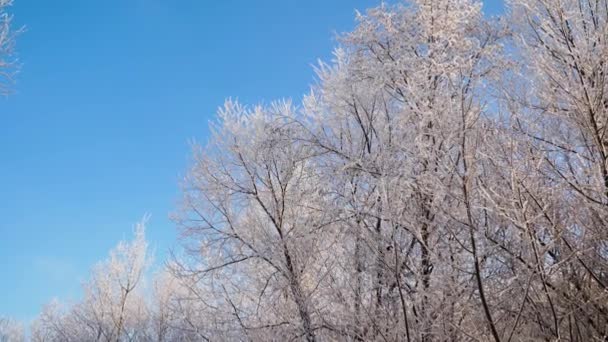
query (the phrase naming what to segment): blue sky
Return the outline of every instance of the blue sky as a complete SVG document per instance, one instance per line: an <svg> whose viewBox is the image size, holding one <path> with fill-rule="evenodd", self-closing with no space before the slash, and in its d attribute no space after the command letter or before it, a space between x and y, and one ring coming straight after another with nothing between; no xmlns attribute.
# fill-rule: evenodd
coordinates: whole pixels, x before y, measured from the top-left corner
<svg viewBox="0 0 608 342"><path fill-rule="evenodd" d="M314 76L311 66L319 58L328 60L335 44L335 33L353 29L354 8L362 10L379 3L371 0L258 0L252 1L238 0L66 0L60 1L16 0L12 11L17 25L26 25L27 31L19 37L17 46L22 66L13 95L0 101L0 236L0 314L29 321L38 313L42 305L54 297L68 300L79 296L81 283L94 263L102 259L121 238L129 238L134 224L147 213L151 215L147 230L150 243L156 250L156 260L163 260L169 248L176 244L176 230L167 215L178 206L180 177L186 172L190 153L189 140L206 141L207 125L226 97L234 97L245 103L269 102L278 98L289 97L297 101L309 88ZM487 1L487 13L499 13L502 1Z"/></svg>

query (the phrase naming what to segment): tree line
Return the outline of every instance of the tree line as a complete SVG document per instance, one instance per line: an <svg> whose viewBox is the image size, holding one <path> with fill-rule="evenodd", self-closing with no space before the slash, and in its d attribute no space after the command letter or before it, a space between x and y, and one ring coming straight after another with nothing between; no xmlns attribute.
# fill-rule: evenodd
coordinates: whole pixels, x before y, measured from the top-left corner
<svg viewBox="0 0 608 342"><path fill-rule="evenodd" d="M153 277L145 277L148 262L143 226L138 226L133 241L120 243L92 273L80 302L68 305L54 302L46 306L31 328L32 341L408 341L608 341L608 0L510 0L505 15L489 19L483 14L481 0L411 0L397 5L384 4L357 15L357 28L341 37L332 61L316 66L317 81L297 106L288 101L250 107L229 99L218 112L208 144L194 147L191 169L182 182L183 202L175 216L183 247Z"/></svg>

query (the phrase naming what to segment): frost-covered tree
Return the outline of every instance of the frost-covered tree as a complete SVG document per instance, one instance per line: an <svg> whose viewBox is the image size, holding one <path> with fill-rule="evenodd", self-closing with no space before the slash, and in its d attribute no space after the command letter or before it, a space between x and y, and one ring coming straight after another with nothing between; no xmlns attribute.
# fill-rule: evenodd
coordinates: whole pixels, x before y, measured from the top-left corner
<svg viewBox="0 0 608 342"><path fill-rule="evenodd" d="M501 243L503 250L520 258L513 261L521 269L520 275L534 271L528 277L526 292L539 293L536 297L531 296L529 309L522 304L520 316L529 317L537 324L528 325L527 335L541 338L583 341L603 338L607 334L606 327L608 309L606 305L608 264L606 224L608 187L605 125L608 113L608 97L606 56L608 51L608 2L603 0L583 1L566 1L519 0L511 2L511 19L515 29L514 43L517 61L521 63L519 76L510 75L506 82L510 89L506 93L505 107L510 114L509 123L513 138L507 154L512 172L503 189L494 188L494 194L503 194L493 200L522 235L520 247L513 248L513 241ZM513 198L510 204L504 200Z"/></svg>
<svg viewBox="0 0 608 342"><path fill-rule="evenodd" d="M143 223L136 226L134 239L130 241L121 241L110 253L109 258L95 267L89 280L84 285L84 299L72 305L62 305L56 301L46 306L34 325L33 338L38 341L140 341L146 340L148 312L143 291L143 279L145 271L149 263Z"/></svg>
<svg viewBox="0 0 608 342"><path fill-rule="evenodd" d="M0 0L0 93L5 95L9 93L11 84L18 65L14 54L15 36L20 30L16 29L11 25L12 21L12 15L8 13L8 8L12 5L13 1L11 0Z"/></svg>
<svg viewBox="0 0 608 342"><path fill-rule="evenodd" d="M219 114L220 122L214 128L213 138L208 148L196 151L196 161L185 185L186 192L184 211L179 220L183 232L189 239L188 251L194 259L189 263L181 263L182 271L197 279L196 288L202 287L209 301L208 306L212 317L228 321L215 323L240 332L242 338L265 339L261 336L299 336L309 341L316 340L317 330L324 328L320 315L324 310L315 299L316 292L331 268L330 249L336 241L323 233L332 220L322 208L323 193L316 185L320 183L311 159L314 151L307 145L293 140L300 128L293 121L293 107L288 103L278 103L267 108L257 107L251 110L229 100Z"/></svg>
<svg viewBox="0 0 608 342"><path fill-rule="evenodd" d="M23 326L19 323L11 319L3 317L0 317L0 342L21 342L25 341Z"/></svg>
<svg viewBox="0 0 608 342"><path fill-rule="evenodd" d="M501 67L501 44L502 32L483 19L480 2L471 1L414 1L405 5L394 7L382 6L359 16L359 24L355 31L343 37L343 47L336 52L336 62L332 65L322 64L319 71L321 84L306 101L307 111L321 123L309 140L334 157L333 161L346 178L338 191L347 202L341 205L355 210L353 224L364 228L356 230L354 259L361 258L362 245L375 246L367 253L375 265L364 267L370 261L357 261L357 274L365 267L373 272L367 279L375 279L368 286L375 294L375 303L367 303L376 314L371 322L365 338L378 338L380 328L397 334L396 339L412 339L413 329L421 340L439 338L455 328L445 324L449 319L453 326L462 326L463 321L478 325L477 309L451 313L444 309L454 305L452 293L479 293L479 300L489 331L494 335L496 330L483 289L483 273L477 260L476 241L477 228L476 218L466 214L472 205L471 176L466 164L474 162L474 143L467 141L482 118L485 87ZM472 272L480 276L472 285L455 278L468 263ZM474 245L467 250L456 244L454 240ZM442 289L445 285L458 287L446 292ZM392 312L381 317L380 312Z"/></svg>

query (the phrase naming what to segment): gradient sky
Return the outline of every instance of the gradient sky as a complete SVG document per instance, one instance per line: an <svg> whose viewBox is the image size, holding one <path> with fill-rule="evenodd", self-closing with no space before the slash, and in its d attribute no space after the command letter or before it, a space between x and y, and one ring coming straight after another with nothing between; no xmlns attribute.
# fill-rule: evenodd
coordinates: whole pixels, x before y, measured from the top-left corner
<svg viewBox="0 0 608 342"><path fill-rule="evenodd" d="M233 97L250 104L286 97L298 100L309 88L314 76L311 66L320 58L327 61L335 44L335 33L353 29L354 9L363 10L380 2L369 0L105 0L16 0L12 11L17 25L27 26L17 43L22 68L12 96L0 99L0 263L0 314L27 321L33 319L43 305L55 296L64 300L76 299L92 265L106 256L109 250L121 239L130 237L134 223L146 214L151 214L147 232L157 260L162 261L176 241L176 231L168 216L179 200L179 179L186 172L190 153L189 140L206 141L207 124L226 97ZM487 0L486 13L500 13L503 0Z"/></svg>

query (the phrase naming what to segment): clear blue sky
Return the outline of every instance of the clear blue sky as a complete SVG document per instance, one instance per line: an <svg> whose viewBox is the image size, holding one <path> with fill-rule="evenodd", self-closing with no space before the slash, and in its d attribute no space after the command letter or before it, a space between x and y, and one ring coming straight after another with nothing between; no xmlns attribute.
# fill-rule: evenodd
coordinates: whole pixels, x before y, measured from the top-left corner
<svg viewBox="0 0 608 342"><path fill-rule="evenodd" d="M354 8L363 10L379 3L371 0L239 0L65 0L61 1L16 0L12 11L16 24L28 27L17 44L22 66L13 96L0 100L0 269L0 314L28 321L53 297L70 300L80 294L80 284L93 264L106 256L109 249L122 238L129 237L134 223L149 212L148 238L156 251L156 260L164 259L167 249L176 243L176 231L168 216L179 199L178 183L188 164L191 140L206 141L208 123L226 97L235 97L246 103L268 102L276 98L289 97L297 101L313 80L312 64L319 58L328 59L335 44L334 33L353 29ZM502 0L488 1L488 13L499 13Z"/></svg>

